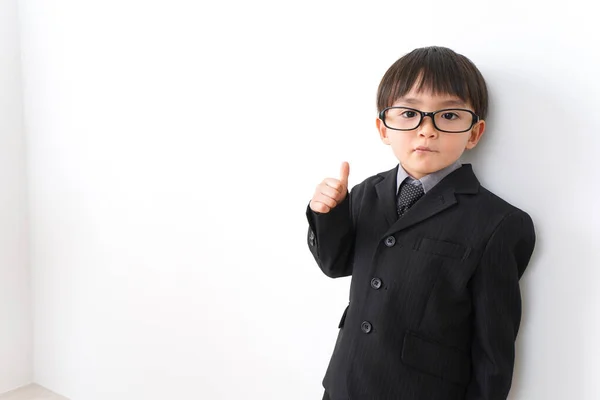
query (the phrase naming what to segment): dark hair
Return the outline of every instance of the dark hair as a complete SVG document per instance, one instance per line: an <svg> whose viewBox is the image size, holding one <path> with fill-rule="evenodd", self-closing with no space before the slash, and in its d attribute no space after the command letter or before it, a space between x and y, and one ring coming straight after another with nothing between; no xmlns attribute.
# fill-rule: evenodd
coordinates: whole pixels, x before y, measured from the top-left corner
<svg viewBox="0 0 600 400"><path fill-rule="evenodd" d="M399 98L409 92L419 79L421 79L417 90L429 89L435 94L447 94L456 96L473 106L475 112L481 119L485 119L488 108L488 94L486 84L482 75L475 65L466 57L457 53L450 49L443 47L432 46L432 47L417 48L399 59L386 71L379 85L377 93L377 104L378 112L391 105Z"/></svg>

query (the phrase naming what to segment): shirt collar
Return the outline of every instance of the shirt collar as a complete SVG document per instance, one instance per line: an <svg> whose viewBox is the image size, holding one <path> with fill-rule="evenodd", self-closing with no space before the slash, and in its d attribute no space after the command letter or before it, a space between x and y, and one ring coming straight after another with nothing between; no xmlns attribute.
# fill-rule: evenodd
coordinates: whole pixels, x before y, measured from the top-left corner
<svg viewBox="0 0 600 400"><path fill-rule="evenodd" d="M423 188L425 194L434 187L438 183L449 174L462 166L462 163L458 160L443 169L434 172L425 176L418 180L409 175L404 169L400 163L398 167L397 178L397 189L396 193L398 193L401 184L404 180L408 178L408 182L412 184L420 184Z"/></svg>

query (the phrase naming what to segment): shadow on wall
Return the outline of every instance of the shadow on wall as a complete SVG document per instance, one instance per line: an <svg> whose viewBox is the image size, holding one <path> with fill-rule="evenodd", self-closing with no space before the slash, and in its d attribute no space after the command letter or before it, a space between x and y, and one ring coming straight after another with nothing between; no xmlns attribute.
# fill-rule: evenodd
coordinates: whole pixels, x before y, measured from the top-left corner
<svg viewBox="0 0 600 400"><path fill-rule="evenodd" d="M584 157L587 152L583 149L593 133L600 132L600 128L593 118L593 104L582 104L583 88L574 86L572 81L560 78L559 82L537 81L527 76L512 75L504 71L489 71L486 76L494 77L488 81L491 96L487 132L475 151L464 156L463 162L471 162L483 185L516 206L529 212L536 226L537 243L530 264L521 281L523 304L523 316L517 342L517 356L510 399L546 398L551 399L585 399L585 337L590 314L574 309L573 305L590 303L586 297L593 293L591 274L594 244L590 235L585 235L581 223L590 226L589 222L577 221L570 211L585 199L584 192L589 189L589 168L593 161ZM544 387L532 387L525 382L545 382ZM486 177L494 176L494 185L486 185ZM561 382L553 380L559 373ZM574 261L573 251L578 251Z"/></svg>

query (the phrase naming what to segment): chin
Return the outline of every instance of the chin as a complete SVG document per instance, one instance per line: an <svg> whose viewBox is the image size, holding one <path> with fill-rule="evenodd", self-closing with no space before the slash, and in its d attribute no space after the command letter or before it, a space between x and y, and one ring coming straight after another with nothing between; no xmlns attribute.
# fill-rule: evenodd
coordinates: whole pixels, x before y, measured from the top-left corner
<svg viewBox="0 0 600 400"><path fill-rule="evenodd" d="M419 164L415 165L409 165L408 167L417 172L424 174L428 174L436 171L443 168L441 165L429 164L424 164L420 165Z"/></svg>

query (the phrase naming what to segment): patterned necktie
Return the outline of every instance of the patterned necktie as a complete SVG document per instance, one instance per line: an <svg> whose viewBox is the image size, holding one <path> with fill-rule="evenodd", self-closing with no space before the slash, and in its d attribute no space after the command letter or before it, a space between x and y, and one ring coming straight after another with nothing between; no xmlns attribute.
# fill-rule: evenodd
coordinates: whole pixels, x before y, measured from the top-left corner
<svg viewBox="0 0 600 400"><path fill-rule="evenodd" d="M404 181L400 187L399 193L397 197L397 212L399 218L419 199L424 195L424 191L422 186L419 181L417 185L415 185Z"/></svg>

